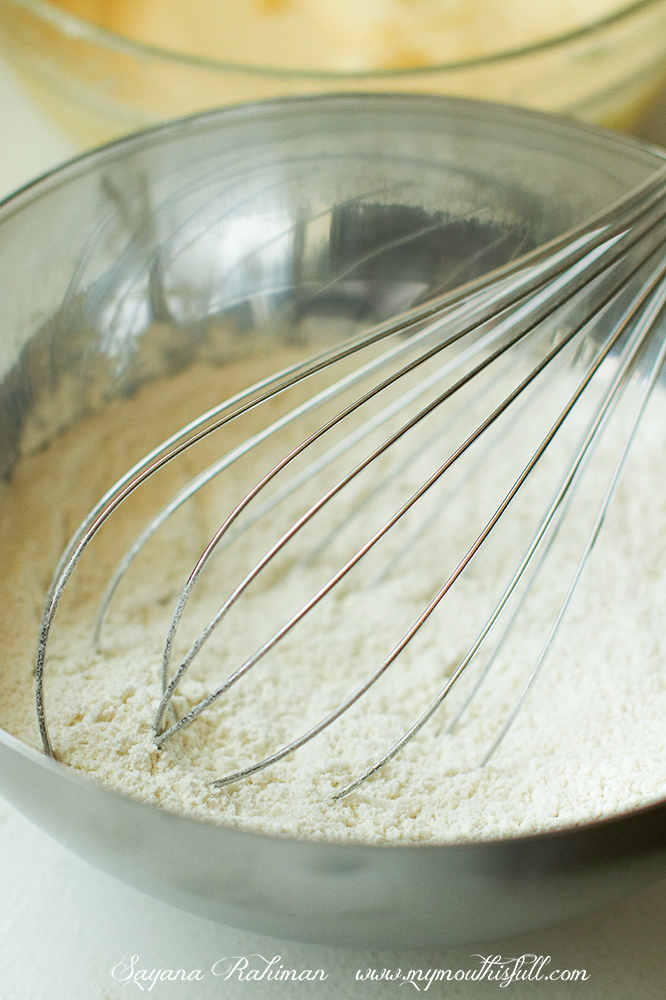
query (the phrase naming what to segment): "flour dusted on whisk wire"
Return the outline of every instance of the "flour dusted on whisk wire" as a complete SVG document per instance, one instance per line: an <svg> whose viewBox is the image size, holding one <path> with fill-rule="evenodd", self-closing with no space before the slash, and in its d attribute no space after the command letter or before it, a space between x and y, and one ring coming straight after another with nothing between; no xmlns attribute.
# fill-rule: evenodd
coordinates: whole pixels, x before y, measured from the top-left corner
<svg viewBox="0 0 666 1000"><path fill-rule="evenodd" d="M193 473L188 456L156 494L139 498L108 532L104 529L76 572L54 634L46 671L46 705L58 759L123 792L164 808L251 830L332 840L445 842L516 835L574 825L634 808L666 794L666 743L662 722L666 704L666 642L662 610L666 603L666 498L662 458L666 444L666 402L659 386L646 413L599 540L542 674L500 748L483 768L480 762L508 714L542 645L580 553L580 538L562 534L481 687L453 731L446 731L483 665L475 663L433 718L399 756L347 798L334 802L334 793L390 748L435 697L470 646L530 537L530 517L544 505L544 486L536 486L422 629L371 691L317 738L276 765L235 784L216 789L214 780L273 752L330 711L382 662L442 584L443 552L455 561L513 473L479 456L452 489L454 501L443 490L420 521L401 526L377 557L341 583L244 678L189 726L157 748L152 725L160 691L161 648L178 592L201 550L231 507L276 458L269 443L171 518L135 561L112 604L98 651L90 644L94 611L113 566L150 510L156 509ZM0 724L31 744L38 745L33 698L32 659L43 594L60 551L84 511L133 458L193 414L192 379L197 380L197 409L246 375L231 366L224 376L202 368L117 401L22 462L7 493L3 577L5 659ZM360 483L274 570L270 566L237 604L194 662L173 700L180 717L233 671L340 566L358 540L415 491L429 467L409 454L392 470L378 464L374 482ZM200 581L178 642L181 655L255 559L291 521L278 505L217 556ZM600 478L613 466L599 448ZM306 506L322 487L304 486Z"/></svg>

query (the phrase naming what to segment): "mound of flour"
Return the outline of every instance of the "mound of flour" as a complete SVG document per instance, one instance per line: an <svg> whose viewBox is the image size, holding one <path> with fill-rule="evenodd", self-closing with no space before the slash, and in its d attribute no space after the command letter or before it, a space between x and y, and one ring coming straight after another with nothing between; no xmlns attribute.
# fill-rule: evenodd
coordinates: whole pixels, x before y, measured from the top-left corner
<svg viewBox="0 0 666 1000"><path fill-rule="evenodd" d="M486 516L486 494L493 495L491 472L458 504L448 506L445 530L434 515L429 532L407 526L360 575L342 583L251 672L189 726L158 749L151 724L159 698L161 649L175 601L190 568L233 503L269 467L271 445L259 449L170 519L136 560L113 601L98 651L91 642L95 610L113 567L147 517L199 468L189 456L104 528L77 570L55 623L46 670L46 706L57 758L121 792L165 808L250 830L342 841L460 841L531 833L599 819L655 800L666 794L666 641L662 610L666 603L665 407L659 391L653 400L564 626L524 709L487 766L478 767L529 672L562 597L551 581L569 579L580 547L554 546L547 575L534 592L480 691L453 732L445 731L474 679L465 681L401 754L350 796L335 802L331 796L391 746L434 698L476 634L527 537L521 524L538 501L528 496L515 521L463 577L439 610L367 696L305 748L245 781L216 789L214 779L263 757L297 736L338 704L385 658L443 582L442 551L468 544L468 526ZM202 368L108 405L21 462L3 493L0 585L3 603L0 725L28 743L39 746L34 709L33 663L43 599L54 564L79 519L115 477L164 434L235 388L249 374L241 362L223 372ZM277 566L268 568L217 629L178 689L173 708L180 717L233 671L338 568L372 523L372 483L360 484L330 522L337 526L328 538L319 526ZM176 652L183 653L250 565L291 521L278 506L210 562L183 621ZM377 523L422 482L424 471L420 458L403 464L400 477L374 471L389 483L376 502ZM249 433L246 426L230 429L224 447L232 447ZM220 455L220 443L209 442L200 461ZM322 486L305 486L305 506Z"/></svg>

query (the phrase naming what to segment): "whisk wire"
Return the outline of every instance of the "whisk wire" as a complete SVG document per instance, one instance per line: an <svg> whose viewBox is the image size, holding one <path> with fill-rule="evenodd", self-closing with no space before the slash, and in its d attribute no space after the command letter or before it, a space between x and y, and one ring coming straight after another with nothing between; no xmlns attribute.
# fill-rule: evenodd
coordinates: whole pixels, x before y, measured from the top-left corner
<svg viewBox="0 0 666 1000"><path fill-rule="evenodd" d="M531 546L508 587L474 643L438 695L410 729L378 760L334 795L336 799L342 798L358 787L398 754L430 720L461 676L489 634L520 580L529 562L533 557L557 510L567 494L584 459L626 380L655 321L663 309L666 301L666 283L660 291L655 309L650 310L650 317L634 331L623 362L609 390L581 447L578 451L558 494L542 522ZM456 569L430 603L417 622L390 655L390 660L395 658L417 629L442 599L492 530L541 457L595 373L627 325L628 317L617 327L614 335L604 346L583 380L503 501ZM562 608L540 658L519 699L516 711L512 713L484 760L488 760L508 731L532 686L559 629L566 607ZM565 602L567 607L599 531L605 510L612 496L611 490L597 528L593 531ZM613 481L613 490L623 464L623 457ZM654 286L640 296L641 301L654 290ZM665 275L661 269L660 280Z"/></svg>
<svg viewBox="0 0 666 1000"><path fill-rule="evenodd" d="M160 745L191 722L242 677L304 618L532 385L560 353L624 294L649 259L663 251L662 225L666 217L666 167L611 208L549 244L453 292L438 296L307 360L290 365L247 388L197 418L156 447L108 490L77 529L59 562L49 590L38 647L35 683L37 716L44 752L54 757L44 702L44 674L49 636L63 593L90 541L125 500L155 474L207 436L335 366L393 338L405 338L316 393L194 477L145 528L122 559L104 596L94 638L98 641L115 590L137 554L172 513L233 462L283 428L397 362L400 366L310 433L264 475L227 516L200 557L180 594L169 628L162 658L162 695L155 718L155 742ZM219 686L167 729L162 724L175 692L195 656L247 587L296 534L334 497L399 440L501 358L511 358L511 349L533 337L572 303L584 316L558 332L558 341L407 500L278 630ZM446 387L344 475L300 516L253 566L192 645L172 677L168 677L174 641L189 597L208 560L250 503L286 468L329 432L446 349L458 349L458 354L327 450L264 502L251 523L295 489L424 395L443 383ZM490 519L437 593L380 665L356 690L307 732L264 759L215 781L218 787L251 775L288 755L328 727L369 690L419 631L480 549L538 463L598 369L634 323L616 377L597 413L596 429L579 448L560 489L510 584L473 645L427 710L382 758L335 794L345 796L396 755L430 719L490 633L566 501L600 429L664 307L663 266L634 299L599 350L577 388ZM598 517L599 528L612 493L611 489ZM557 628L570 600L568 596L555 623ZM524 701L534 680L529 679L520 698ZM613 491L623 463L623 457L611 484ZM597 528L587 545L590 551L599 532ZM655 294L642 319L636 317ZM574 586L588 557L584 554ZM537 674L548 649L535 666Z"/></svg>
<svg viewBox="0 0 666 1000"><path fill-rule="evenodd" d="M294 617L208 697L194 707L175 724L162 733L161 726L171 697L195 657L229 610L254 579L294 535L339 492L410 430L512 347L526 337L544 317L540 316L527 325L518 325L518 331L425 407L385 441L326 493L276 542L236 588L192 646L167 685L166 674L176 632L186 605L197 579L218 543L242 511L271 480L316 440L383 388L392 384L406 372L421 362L419 358L357 400L308 437L267 473L231 512L209 544L191 574L179 598L169 630L163 658L163 675L164 695L159 705L154 724L158 745L187 725L243 676L353 567L451 466L504 411L516 397L512 393L437 473L384 526ZM554 348L550 355L534 371L528 380L516 390L516 395L556 356L584 324L580 324ZM507 323L500 323L491 335L494 342L508 330L514 330L517 318L513 314ZM557 282L549 291L557 298L560 288ZM437 346L427 353L429 358L442 348ZM547 316L558 307L554 306L545 311Z"/></svg>
<svg viewBox="0 0 666 1000"><path fill-rule="evenodd" d="M558 256L556 270L550 260L547 273L530 263L514 280L514 269L508 276L511 282L508 295L501 289L505 278L498 282L499 290L488 282L490 298L486 299L486 282L479 287L480 303L474 306L474 291L463 301L462 309L453 309L460 297L458 292L449 306L442 306L444 314L410 339L314 397L300 408L296 408L281 421L277 421L204 471L182 490L144 530L120 563L104 595L95 631L95 644L99 642L103 622L116 589L131 563L152 536L167 519L200 489L251 449L305 413L360 381L374 369L387 364L400 354L413 349L420 339L427 339L446 325L453 325L461 311L467 319L465 326L394 376L395 380L476 330L488 320L489 310L493 320L553 279L547 290L547 298L554 298L561 289L561 280L568 284L620 239L623 234L614 234L604 242L595 231L591 248L589 235L580 238L567 248L566 258L570 268L563 277L560 273L567 265ZM347 350L322 355L323 362L311 365L298 379L291 380L232 413L231 417L216 422L185 444L188 448L232 419L236 418L307 377L363 348L373 344L387 336L406 331L420 323L435 310L431 306L392 323L389 330L386 323L354 340ZM164 461L149 468L135 485L139 485L181 452L173 450ZM121 494L117 500L118 506L129 494ZM382 385L374 388L374 395L387 386ZM355 409L367 400L363 398L353 405ZM338 419L343 419L349 413L343 412Z"/></svg>
<svg viewBox="0 0 666 1000"><path fill-rule="evenodd" d="M430 487L512 402L515 396L510 394L502 405L466 443L451 463L445 463L436 475L371 539L371 543L361 548L351 560L265 644L210 694L187 712L177 723L162 732L162 721L171 698L193 660L235 602L262 570L295 534L335 495L422 419L475 377L493 361L525 337L561 305L559 298L563 286L573 284L578 292L587 282L580 275L587 275L591 268L596 278L599 258L609 248L601 243L589 255L576 262L576 266L537 294L536 317L529 301L499 323L494 332L496 341L509 331L509 338L392 435L344 477L315 504L276 542L236 588L195 642L168 683L166 671L177 628L197 578L218 543L238 515L272 478L315 440L382 388L396 381L405 370L420 363L420 358L362 396L294 449L257 484L234 509L215 535L197 564L180 596L169 631L163 662L163 693L154 724L159 744L186 726L250 670L339 581ZM529 380L535 377L592 318L619 294L615 284L596 306L572 329L534 370ZM641 258L618 285L623 288L646 261ZM440 348L436 344L427 354L432 357ZM650 251L649 257L658 252L659 244ZM611 248L615 246L618 237L612 237ZM642 305L644 295L637 300ZM627 320L634 314L630 310Z"/></svg>
<svg viewBox="0 0 666 1000"><path fill-rule="evenodd" d="M656 357L642 395L641 400L630 427L596 518L566 594L544 645L529 676L504 724L484 756L479 766L484 767L492 757L515 721L536 681L557 636L567 611L597 539L613 496L615 492L631 446L655 384L662 370L666 356L666 340L664 340ZM666 304L666 284L664 284L651 311L655 320Z"/></svg>
<svg viewBox="0 0 666 1000"><path fill-rule="evenodd" d="M623 226L609 224L612 209L579 228L582 235L560 238L515 264L508 265L501 271L502 279L510 281L508 296L497 292L502 286L502 280L493 281L487 276L432 301L353 339L343 351L326 352L306 367L301 377L309 377L328 363L332 363L389 335L412 328L439 310L451 309L462 300L468 317L473 314L473 297L480 292L482 308L484 293L490 288L492 296L484 308L501 309L514 303L578 260L583 255L606 241L612 242L624 235ZM165 520L202 487L226 468L238 454L214 464L180 493L142 533L121 562L105 594L95 631L95 643L98 644L103 621L116 588L135 557ZM638 189L634 196L626 201L627 209L635 203L637 207L629 220L634 225L659 202L652 189L660 190L657 177ZM218 413L219 406L193 423L155 450L156 455ZM223 405L227 409L248 394L304 367L297 364L268 379ZM50 590L49 602L62 570L73 550L74 539L60 561ZM258 405L284 389L279 387L251 404ZM125 482L149 461L153 453L123 478ZM79 529L79 536L92 522L93 511ZM111 497L112 490L96 506L101 509ZM222 425L216 423L204 432L211 433ZM476 325L483 321L483 310L475 320ZM519 275L518 283L513 283L513 275ZM291 388L294 382L290 380L284 388ZM190 446L197 442L197 438L190 441Z"/></svg>

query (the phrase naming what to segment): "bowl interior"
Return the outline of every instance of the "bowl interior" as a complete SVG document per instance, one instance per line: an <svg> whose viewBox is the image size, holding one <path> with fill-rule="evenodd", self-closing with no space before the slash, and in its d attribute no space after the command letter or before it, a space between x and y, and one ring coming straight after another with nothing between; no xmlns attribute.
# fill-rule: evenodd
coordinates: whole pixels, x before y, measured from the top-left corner
<svg viewBox="0 0 666 1000"><path fill-rule="evenodd" d="M152 384L180 378L196 364L221 373L226 365L270 353L266 345L282 344L303 357L510 261L584 220L648 176L663 160L654 151L614 135L511 109L452 100L380 96L282 101L221 112L172 124L118 143L62 168L8 201L0 210L0 288L6 328L0 347L0 458L6 498L15 487L17 467L51 442L66 441L68 428ZM152 851L147 833L129 859L88 820L82 835L70 810L45 810L42 792L14 779L10 791L17 804L86 856L145 888L141 859ZM151 865L152 891L214 915L271 928L277 890L265 893L265 911L253 897L244 919L242 893L215 904L198 867L189 894L182 891L182 874ZM42 567L27 601L15 578L7 577L17 654L30 672L45 588L65 539L58 537L41 553ZM332 871L343 872L345 859L319 863L308 849L300 876L304 886L289 933L303 936L305 898L308 921L325 899ZM84 513L98 497L84 477L72 482L70 466L63 460L61 481L47 485L53 497L67 493L71 502L66 517ZM114 810L115 796L106 796L102 809L115 817L119 841L130 843L136 808ZM86 458L95 470L127 467L132 455L121 448L116 456L101 451ZM179 843L200 842L199 824L184 819L177 824ZM343 906L337 931L326 917L312 935L342 941ZM465 918L466 936L488 923L476 904ZM235 837L246 872L257 841ZM377 906L384 934L396 905L382 896ZM82 781L74 795L83 803L98 802L98 794ZM404 915L417 910L416 898L402 910L390 934L404 934ZM0 726L6 723L13 693L0 702ZM541 922L548 908L535 903L530 919ZM571 911L569 898L556 900L556 915ZM10 759L20 752L11 738L3 743ZM169 819L160 818L160 838L169 838ZM215 828L202 839L214 852ZM511 927L524 926L516 906ZM460 884L458 907L464 907L465 886ZM200 399L192 398L192 417L200 410ZM145 809L147 829L154 822L152 810ZM29 768L39 769L39 761L28 754ZM425 940L423 927L408 940ZM50 763L41 784L52 779Z"/></svg>
<svg viewBox="0 0 666 1000"><path fill-rule="evenodd" d="M291 339L308 352L319 343L346 336L508 262L583 221L646 177L661 160L655 151L619 137L504 108L452 100L387 96L280 101L194 118L118 143L69 165L5 204L2 217L2 290L7 329L0 348L0 369L6 402L2 410L0 466L6 476L21 453L44 443L77 415L161 375L176 373L201 358L212 364L255 350L262 337Z"/></svg>

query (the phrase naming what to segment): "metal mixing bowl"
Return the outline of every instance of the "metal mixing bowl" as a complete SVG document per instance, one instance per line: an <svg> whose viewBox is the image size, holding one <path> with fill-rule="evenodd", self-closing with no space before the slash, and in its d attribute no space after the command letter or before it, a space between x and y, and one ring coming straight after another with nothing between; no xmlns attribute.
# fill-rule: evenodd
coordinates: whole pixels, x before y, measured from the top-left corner
<svg viewBox="0 0 666 1000"><path fill-rule="evenodd" d="M489 99L559 113L617 128L630 129L658 93L666 78L666 0L631 0L602 18L592 19L573 30L557 31L520 48L503 47L492 37L487 37L477 56L437 65L411 65L409 52L401 69L335 71L326 69L326 53L314 49L306 66L282 65L276 39L276 65L256 65L243 49L224 59L221 38L219 58L214 37L208 40L206 54L162 45L154 38L107 30L118 7L101 5L81 9L97 10L98 24L47 0L0 0L0 44L13 63L24 71L43 102L88 146L150 123L225 104L296 94L370 91L415 92ZM556 0L538 0L546 6L556 5Z"/></svg>
<svg viewBox="0 0 666 1000"><path fill-rule="evenodd" d="M311 336L333 337L384 318L447 286L499 265L578 223L646 177L664 160L658 151L611 133L510 108L451 99L386 95L291 99L221 111L160 127L104 148L63 167L8 199L0 210L0 297L4 325L0 347L0 462L8 495L17 461L48 443L59 448L65 428L152 380L180 374L199 359L223 366L230 341L216 342L217 319L234 332L234 353L250 353L269 336L287 336L309 353ZM424 946L481 939L532 928L572 916L637 887L666 870L666 805L661 804L612 819L536 836L447 846L334 844L252 834L167 812L121 796L0 731L0 786L4 795L37 824L92 863L152 895L211 918L275 935L334 944ZM35 601L35 644L40 602Z"/></svg>

